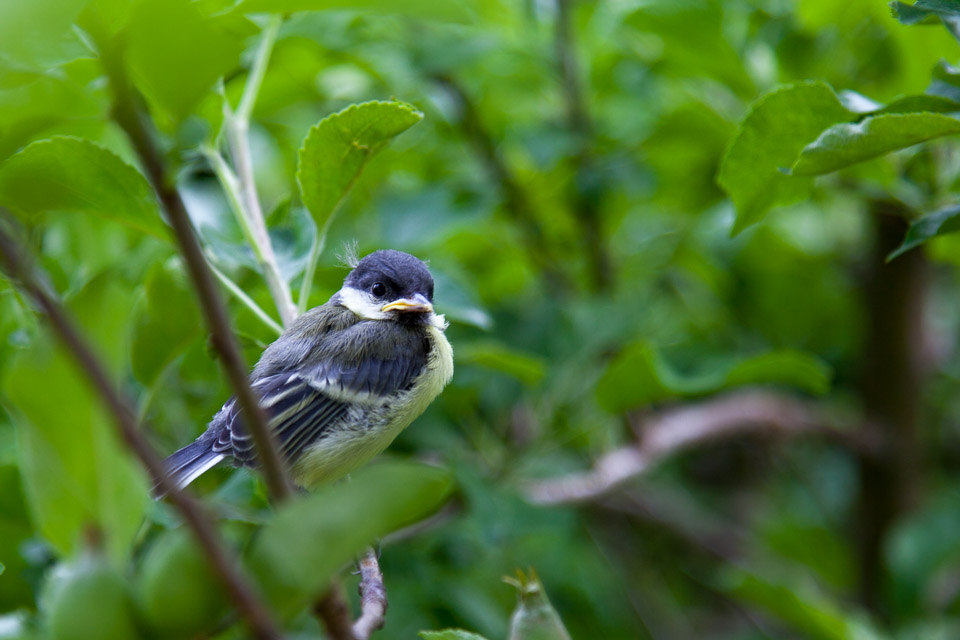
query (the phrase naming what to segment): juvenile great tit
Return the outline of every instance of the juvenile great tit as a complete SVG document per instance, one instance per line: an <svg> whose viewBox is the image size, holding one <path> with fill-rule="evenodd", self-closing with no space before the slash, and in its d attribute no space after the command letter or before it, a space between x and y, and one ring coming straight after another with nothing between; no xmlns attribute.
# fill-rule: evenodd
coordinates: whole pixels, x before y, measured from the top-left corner
<svg viewBox="0 0 960 640"><path fill-rule="evenodd" d="M453 377L452 349L444 334L447 324L433 309L434 282L426 264L410 254L386 249L365 256L347 276L341 289L326 303L305 313L265 350L251 376L251 383L269 420L269 427L297 485L306 488L343 477L383 451L405 427L420 415ZM257 466L255 449L237 401L231 397L214 417L203 434L195 441L166 458L166 470L180 489L226 458L236 466Z"/></svg>

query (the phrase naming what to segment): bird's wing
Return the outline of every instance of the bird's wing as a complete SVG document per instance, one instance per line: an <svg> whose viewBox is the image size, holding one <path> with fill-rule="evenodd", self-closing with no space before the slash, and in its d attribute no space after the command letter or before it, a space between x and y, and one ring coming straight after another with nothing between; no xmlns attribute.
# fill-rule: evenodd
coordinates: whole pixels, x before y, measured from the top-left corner
<svg viewBox="0 0 960 640"><path fill-rule="evenodd" d="M418 339L411 340L407 335L378 336L374 340L359 323L346 331L358 333L350 339L340 341L338 352L320 349L321 357L295 371L285 371L261 378L253 383L281 453L290 463L294 462L305 447L323 437L330 426L343 419L351 405L374 405L410 387L426 363L426 352ZM250 465L256 461L254 445L236 400L232 397L215 417L212 425L217 427L217 438L212 447L214 452L232 456L239 464ZM361 349L364 353L352 353L350 349Z"/></svg>

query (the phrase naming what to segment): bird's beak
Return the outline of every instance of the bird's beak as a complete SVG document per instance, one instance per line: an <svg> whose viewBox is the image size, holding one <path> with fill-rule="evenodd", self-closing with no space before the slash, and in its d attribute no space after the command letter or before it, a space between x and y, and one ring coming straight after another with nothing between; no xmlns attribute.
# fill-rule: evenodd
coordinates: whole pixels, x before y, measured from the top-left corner
<svg viewBox="0 0 960 640"><path fill-rule="evenodd" d="M396 300L381 307L381 312L397 311L403 313L429 313L433 311L433 306L426 298L419 294L415 294L411 299L403 298Z"/></svg>

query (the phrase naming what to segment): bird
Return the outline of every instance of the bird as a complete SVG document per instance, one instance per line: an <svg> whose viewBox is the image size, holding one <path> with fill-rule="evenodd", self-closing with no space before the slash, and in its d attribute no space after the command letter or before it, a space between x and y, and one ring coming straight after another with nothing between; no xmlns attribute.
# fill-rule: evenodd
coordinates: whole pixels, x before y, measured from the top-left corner
<svg viewBox="0 0 960 640"><path fill-rule="evenodd" d="M346 476L386 449L396 436L426 410L453 377L453 349L444 334L448 324L433 308L434 281L426 264L414 256L397 250L378 250L355 262L342 287L325 303L299 316L276 341L267 347L251 373L250 382L268 419L268 426L297 486L307 490ZM166 458L165 470L179 490L222 461L231 460L235 466L257 467L256 451L243 414L234 396L229 399L215 415L203 433L193 442Z"/></svg>

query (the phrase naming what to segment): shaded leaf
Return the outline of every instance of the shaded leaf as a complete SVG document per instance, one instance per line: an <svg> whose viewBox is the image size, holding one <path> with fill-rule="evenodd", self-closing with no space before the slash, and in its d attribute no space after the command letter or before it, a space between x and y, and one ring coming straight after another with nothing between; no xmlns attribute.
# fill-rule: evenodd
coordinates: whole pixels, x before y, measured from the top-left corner
<svg viewBox="0 0 960 640"><path fill-rule="evenodd" d="M299 498L283 506L272 521L264 527L248 555L248 566L260 583L262 590L281 614L293 614L309 603L325 586L333 575L356 553L379 537L427 516L444 502L452 490L452 479L448 471L421 464L392 462L374 465L354 474L350 482L322 489L317 493Z"/></svg>
<svg viewBox="0 0 960 640"><path fill-rule="evenodd" d="M895 18L905 25L928 24L939 18L947 28L955 37L960 38L960 4L951 0L918 0L913 5L897 1L890 4Z"/></svg>
<svg viewBox="0 0 960 640"><path fill-rule="evenodd" d="M792 169L793 174L799 176L813 176L832 172L881 155L939 137L960 133L960 119L946 115L922 112L886 114L869 117L858 123L845 123L833 125L825 131L813 142L804 148Z"/></svg>
<svg viewBox="0 0 960 640"><path fill-rule="evenodd" d="M960 205L954 205L929 214L911 222L904 239L900 246L888 255L888 261L892 260L910 250L937 236L960 231Z"/></svg>
<svg viewBox="0 0 960 640"><path fill-rule="evenodd" d="M825 129L838 122L848 120L851 116L828 85L818 82L808 82L781 87L766 95L753 105L725 154L718 176L719 183L732 199L738 212L733 231L738 232L761 219L770 208L801 199L808 191L811 182L792 176L784 175L780 168L791 166L805 146Z"/></svg>
<svg viewBox="0 0 960 640"><path fill-rule="evenodd" d="M528 385L534 385L541 381L546 374L547 365L544 359L509 347L500 343L488 341L465 344L457 347L457 361L466 364L472 364L484 367L507 374Z"/></svg>
<svg viewBox="0 0 960 640"><path fill-rule="evenodd" d="M242 37L228 29L223 18L203 16L195 3L185 0L146 0L137 6L130 20L128 31L128 46L125 61L136 84L152 103L161 106L176 122L185 117L219 78L238 65L244 42Z"/></svg>
<svg viewBox="0 0 960 640"><path fill-rule="evenodd" d="M303 201L313 217L319 231L324 232L340 204L361 174L367 162L388 144L391 139L423 119L423 114L407 103L374 101L351 106L324 119L310 130L299 152L297 177Z"/></svg>
<svg viewBox="0 0 960 640"><path fill-rule="evenodd" d="M71 137L55 137L32 143L0 165L0 202L21 214L32 215L47 212L81 212L100 216L161 238L168 238L166 225L162 222L153 190L139 171L105 148L85 140Z"/></svg>
<svg viewBox="0 0 960 640"><path fill-rule="evenodd" d="M763 610L812 640L878 640L881 636L857 617L840 608L824 596L811 589L798 588L796 581L782 584L736 568L728 565L719 584L720 589L735 599Z"/></svg>
<svg viewBox="0 0 960 640"><path fill-rule="evenodd" d="M944 61L940 61L933 70L931 84L927 89L927 93L932 95L939 96L956 101L960 101L960 68L954 66Z"/></svg>
<svg viewBox="0 0 960 640"><path fill-rule="evenodd" d="M788 350L775 351L727 364L697 375L680 375L662 357L656 349L646 342L638 342L628 347L610 363L597 385L596 394L598 402L603 408L616 413L663 400L680 397L696 397L739 386L758 384L783 384L814 393L823 393L828 390L831 373L829 366L815 356L803 352Z"/></svg>
<svg viewBox="0 0 960 640"><path fill-rule="evenodd" d="M133 335L131 349L132 372L145 386L151 386L166 367L181 354L188 345L201 334L203 325L199 316L195 299L174 264L158 265L150 272L144 285L144 298L133 321Z"/></svg>
<svg viewBox="0 0 960 640"><path fill-rule="evenodd" d="M65 349L48 334L15 356L5 379L4 391L11 404L19 411L20 419L16 420L18 446L24 490L32 517L40 532L60 553L69 554L78 547L80 532L93 523L105 533L108 548L116 558L124 556L140 524L149 498L145 476L117 439L112 421ZM116 281L107 274L94 280L67 306L112 371L117 372L125 359L125 323L131 298Z"/></svg>
<svg viewBox="0 0 960 640"><path fill-rule="evenodd" d="M446 629L437 631L420 631L418 635L424 640L485 640L487 639L478 634L460 629Z"/></svg>

